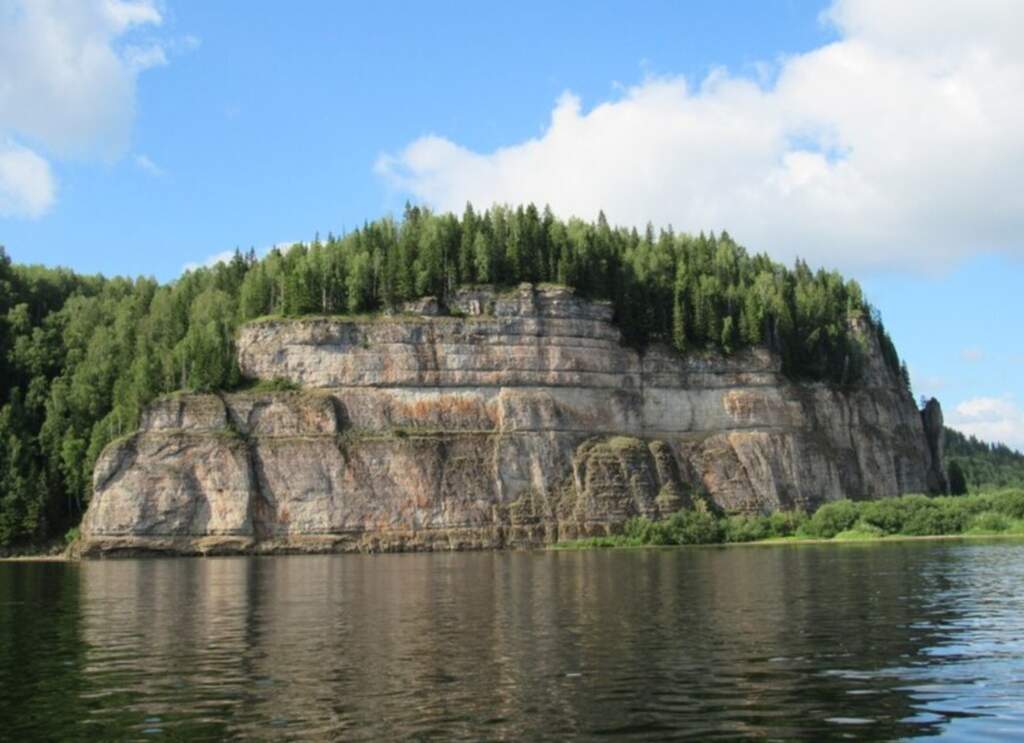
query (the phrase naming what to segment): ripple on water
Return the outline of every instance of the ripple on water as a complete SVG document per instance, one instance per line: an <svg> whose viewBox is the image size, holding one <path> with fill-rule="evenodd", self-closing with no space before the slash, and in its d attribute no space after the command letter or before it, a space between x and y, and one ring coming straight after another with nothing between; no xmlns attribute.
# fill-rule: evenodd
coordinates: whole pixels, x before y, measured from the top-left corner
<svg viewBox="0 0 1024 743"><path fill-rule="evenodd" d="M958 739L1024 737L1024 544L895 544L852 550L823 546L745 549L144 560L67 564L0 563L0 722L9 737L121 739L436 738L448 740L601 738L651 740L675 738L905 738L943 734Z"/></svg>

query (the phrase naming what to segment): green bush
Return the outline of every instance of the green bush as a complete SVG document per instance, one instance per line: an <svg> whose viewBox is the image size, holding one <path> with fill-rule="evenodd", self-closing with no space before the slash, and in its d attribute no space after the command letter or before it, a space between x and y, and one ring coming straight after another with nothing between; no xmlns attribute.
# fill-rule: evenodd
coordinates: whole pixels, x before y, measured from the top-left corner
<svg viewBox="0 0 1024 743"><path fill-rule="evenodd" d="M885 536L885 532L876 525L860 520L849 529L843 531L835 535L834 539L839 540L857 540L861 539L865 540L876 539Z"/></svg>
<svg viewBox="0 0 1024 743"><path fill-rule="evenodd" d="M973 506L980 505L967 498L932 498L913 511L904 525L901 533L912 536L930 536L959 534L965 530L974 510Z"/></svg>
<svg viewBox="0 0 1024 743"><path fill-rule="evenodd" d="M648 519L643 517L635 517L626 521L623 528L623 538L627 541L636 544L650 544L655 543L654 538L656 530L657 531L655 523Z"/></svg>
<svg viewBox="0 0 1024 743"><path fill-rule="evenodd" d="M825 504L818 509L814 514L803 526L802 532L809 536L829 539L840 533L849 529L860 519L858 504L849 500L841 500Z"/></svg>
<svg viewBox="0 0 1024 743"><path fill-rule="evenodd" d="M762 516L743 516L729 516L724 522L724 541L732 543L750 542L764 539L774 536L769 518Z"/></svg>
<svg viewBox="0 0 1024 743"><path fill-rule="evenodd" d="M679 511L667 519L655 522L643 517L630 518L624 525L620 541L625 544L645 545L705 544L722 542L725 535L725 520L704 511Z"/></svg>
<svg viewBox="0 0 1024 743"><path fill-rule="evenodd" d="M794 536L806 523L808 519L808 515L802 511L780 511L771 514L768 518L770 532L770 536L778 538Z"/></svg>
<svg viewBox="0 0 1024 743"><path fill-rule="evenodd" d="M991 533L1000 533L1008 531L1012 526L1010 518L1001 513L993 511L987 511L974 515L970 520L968 530L972 532Z"/></svg>
<svg viewBox="0 0 1024 743"><path fill-rule="evenodd" d="M1013 519L1024 519L1024 490L1018 489L1006 490L993 493L987 495L989 506L992 510L1007 516Z"/></svg>
<svg viewBox="0 0 1024 743"><path fill-rule="evenodd" d="M888 498L860 503L860 520L869 525L876 527L884 533L889 535L901 533L910 519L917 512L928 507L931 500L925 495L909 495L897 498Z"/></svg>
<svg viewBox="0 0 1024 743"><path fill-rule="evenodd" d="M672 515L667 521L659 523L664 524L666 531L665 535L670 541L658 543L690 544L708 544L719 543L723 540L724 532L722 521L711 514L703 511L681 511Z"/></svg>
<svg viewBox="0 0 1024 743"><path fill-rule="evenodd" d="M912 495L868 501L840 500L823 505L810 517L802 512L777 512L767 516L755 515L722 516L719 512L703 509L678 512L660 522L638 517L627 520L622 535L577 543L576 546L617 546L739 543L793 536L846 540L867 540L892 535L919 536L955 535L970 531L974 533L1024 533L1024 490L1008 490L1002 492L957 497Z"/></svg>

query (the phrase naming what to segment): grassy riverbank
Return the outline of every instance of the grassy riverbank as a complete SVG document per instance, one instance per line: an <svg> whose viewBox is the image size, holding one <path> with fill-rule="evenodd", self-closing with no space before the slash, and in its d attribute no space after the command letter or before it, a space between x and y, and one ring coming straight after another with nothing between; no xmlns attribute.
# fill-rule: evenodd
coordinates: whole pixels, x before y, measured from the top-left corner
<svg viewBox="0 0 1024 743"><path fill-rule="evenodd" d="M800 512L781 512L766 516L727 516L706 511L681 511L660 522L638 517L627 521L621 534L564 542L555 545L555 549L573 549L669 545L814 542L837 542L976 536L1024 536L1024 489L1009 489L963 496L932 497L913 495L869 501L838 501L824 505L811 515Z"/></svg>

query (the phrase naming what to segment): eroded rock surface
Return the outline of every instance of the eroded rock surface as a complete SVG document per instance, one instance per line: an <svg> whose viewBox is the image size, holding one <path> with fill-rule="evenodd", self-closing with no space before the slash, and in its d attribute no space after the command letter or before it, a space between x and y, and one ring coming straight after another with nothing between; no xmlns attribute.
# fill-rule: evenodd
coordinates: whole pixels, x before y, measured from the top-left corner
<svg viewBox="0 0 1024 743"><path fill-rule="evenodd" d="M873 338L865 336L866 373L859 387L840 390L821 384L792 384L781 375L779 359L760 348L725 357L712 354L679 355L667 348L633 349L623 346L607 305L580 300L566 289L525 287L504 295L481 289L461 292L451 304L453 316L436 315L430 302L405 314L365 321L338 319L269 320L244 327L239 338L240 364L249 377L292 380L303 392L174 395L157 401L147 410L138 433L105 449L95 469L93 498L82 527L84 554L155 551L188 553L482 548L534 544L613 531L633 515L656 517L707 503L733 513L812 507L839 498L875 498L934 488L938 444L925 435L942 411L920 414L908 392L885 366Z"/></svg>

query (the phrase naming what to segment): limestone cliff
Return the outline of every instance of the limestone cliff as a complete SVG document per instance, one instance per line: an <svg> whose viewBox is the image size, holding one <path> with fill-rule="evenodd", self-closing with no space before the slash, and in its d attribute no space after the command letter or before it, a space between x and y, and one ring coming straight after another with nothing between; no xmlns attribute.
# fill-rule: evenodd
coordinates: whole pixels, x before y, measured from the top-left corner
<svg viewBox="0 0 1024 743"><path fill-rule="evenodd" d="M657 346L640 351L624 346L606 305L581 300L564 288L522 286L512 293L462 290L442 316L435 302L420 303L413 313L366 319L269 320L245 326L239 337L239 364L249 377L288 380L302 386L301 392L174 395L152 404L137 433L106 448L95 468L93 497L81 529L85 555L148 550L194 553L246 551L451 549L533 544L614 530L632 515L658 516L711 502L729 513L815 507L831 499L880 497L935 488L937 443L926 438L925 424L910 395L885 365L872 333L863 333L865 374L855 389L792 383L781 374L779 358L760 348L728 356L677 353Z"/></svg>

